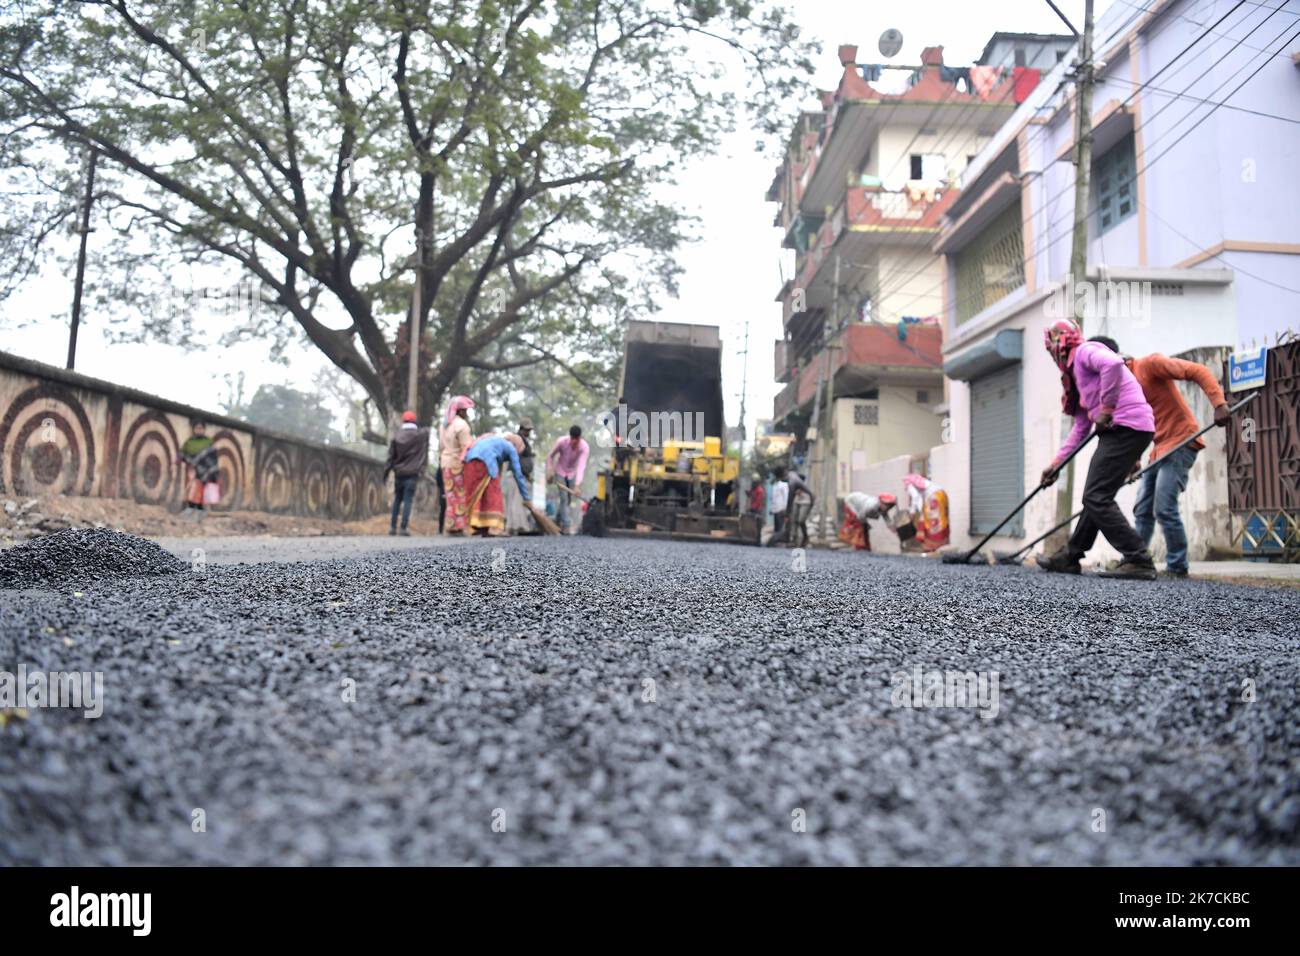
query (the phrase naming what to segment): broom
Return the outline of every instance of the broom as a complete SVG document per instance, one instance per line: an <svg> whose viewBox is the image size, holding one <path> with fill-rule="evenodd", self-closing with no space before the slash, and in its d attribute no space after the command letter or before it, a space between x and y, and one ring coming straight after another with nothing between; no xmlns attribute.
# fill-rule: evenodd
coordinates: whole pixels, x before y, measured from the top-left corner
<svg viewBox="0 0 1300 956"><path fill-rule="evenodd" d="M1082 508L1014 553L998 556L997 563L1008 565L1018 565L1029 551L1052 534L1067 527L1084 513ZM1126 478L1125 484L1131 484L1137 481L1144 475L1154 469L1173 454L1190 444L1215 427L1217 423L1212 422L1188 438L1159 458L1153 461L1131 477ZM1229 408L1229 414L1234 414L1261 394L1255 391L1246 398Z"/></svg>
<svg viewBox="0 0 1300 956"><path fill-rule="evenodd" d="M968 564L973 556L1007 524L1041 491L1050 486L1040 483L990 532L986 535L969 551L945 554L940 559L947 564ZM1086 446L1098 435L1097 429L1093 429L1057 467L1055 471L1059 473Z"/></svg>
<svg viewBox="0 0 1300 956"><path fill-rule="evenodd" d="M524 506L529 511L542 533L548 535L557 535L561 534L561 530L558 525L544 513L540 511L530 503L525 502Z"/></svg>

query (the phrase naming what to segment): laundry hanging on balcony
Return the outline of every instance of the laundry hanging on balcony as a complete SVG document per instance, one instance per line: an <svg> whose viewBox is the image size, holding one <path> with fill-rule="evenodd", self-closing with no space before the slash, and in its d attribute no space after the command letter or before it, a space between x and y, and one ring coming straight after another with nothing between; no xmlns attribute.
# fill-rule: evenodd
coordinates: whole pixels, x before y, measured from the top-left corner
<svg viewBox="0 0 1300 956"><path fill-rule="evenodd" d="M897 334L900 342L905 342L907 339L907 330L910 325L936 325L938 322L937 317L933 316L924 317L910 316L902 316L897 323Z"/></svg>
<svg viewBox="0 0 1300 956"><path fill-rule="evenodd" d="M940 80L956 87L959 81L965 82L964 91L968 93L972 93L971 69L967 67L956 67L940 66Z"/></svg>
<svg viewBox="0 0 1300 956"><path fill-rule="evenodd" d="M971 66L970 71L970 79L976 94L983 98L987 98L991 92L999 83L1003 74L1003 67L981 66Z"/></svg>
<svg viewBox="0 0 1300 956"><path fill-rule="evenodd" d="M914 205L923 201L927 203L934 203L941 187L938 183L921 180L909 180L906 186L909 201Z"/></svg>
<svg viewBox="0 0 1300 956"><path fill-rule="evenodd" d="M1013 82L1013 98L1016 105L1024 102L1040 82L1041 72L1038 68L1022 67L1015 67L1012 72Z"/></svg>

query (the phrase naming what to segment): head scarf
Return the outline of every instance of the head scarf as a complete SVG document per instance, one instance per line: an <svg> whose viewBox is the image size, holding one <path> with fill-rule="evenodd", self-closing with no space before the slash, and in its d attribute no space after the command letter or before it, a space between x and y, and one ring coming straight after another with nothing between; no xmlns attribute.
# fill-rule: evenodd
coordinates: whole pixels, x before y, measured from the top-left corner
<svg viewBox="0 0 1300 956"><path fill-rule="evenodd" d="M445 418L445 424L450 425L458 412L463 409L467 409L475 407L475 403L468 396L462 395L457 395L451 399L447 407Z"/></svg>
<svg viewBox="0 0 1300 956"><path fill-rule="evenodd" d="M414 423L418 420L415 411L408 410L403 413L402 418L403 423Z"/></svg>
<svg viewBox="0 0 1300 956"><path fill-rule="evenodd" d="M1082 331L1076 323L1066 318L1055 322L1044 331L1045 347L1060 370L1063 391L1062 398L1062 408L1066 415L1073 415L1077 413L1080 399L1077 385L1071 371L1071 366L1076 349L1083 343Z"/></svg>
<svg viewBox="0 0 1300 956"><path fill-rule="evenodd" d="M904 484L919 491L923 492L927 489L929 482L924 476L914 473L909 473L903 477Z"/></svg>

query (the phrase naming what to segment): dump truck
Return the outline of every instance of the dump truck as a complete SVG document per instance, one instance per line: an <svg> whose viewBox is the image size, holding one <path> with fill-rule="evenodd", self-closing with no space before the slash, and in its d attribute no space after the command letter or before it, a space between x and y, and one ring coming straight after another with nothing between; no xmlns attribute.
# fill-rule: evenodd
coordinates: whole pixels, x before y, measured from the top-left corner
<svg viewBox="0 0 1300 956"><path fill-rule="evenodd" d="M610 446L610 456L598 474L595 507L606 533L758 543L760 529L756 518L742 513L738 456L727 454L721 371L721 337L717 326L634 321L628 323L620 379L621 403L607 414L601 444Z"/></svg>

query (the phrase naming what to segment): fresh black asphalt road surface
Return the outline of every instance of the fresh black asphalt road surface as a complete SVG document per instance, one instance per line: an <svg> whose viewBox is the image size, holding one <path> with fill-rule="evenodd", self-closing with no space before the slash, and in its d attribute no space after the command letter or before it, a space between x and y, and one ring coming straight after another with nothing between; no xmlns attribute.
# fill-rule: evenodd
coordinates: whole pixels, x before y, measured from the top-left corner
<svg viewBox="0 0 1300 956"><path fill-rule="evenodd" d="M0 555L0 670L103 672L102 717L69 708L0 708L0 864L1300 864L1300 591L1191 581L1128 582L1050 575L1026 568L945 566L937 561L656 541L574 538L489 541L296 564L191 567L139 540L104 532L64 532Z"/></svg>

